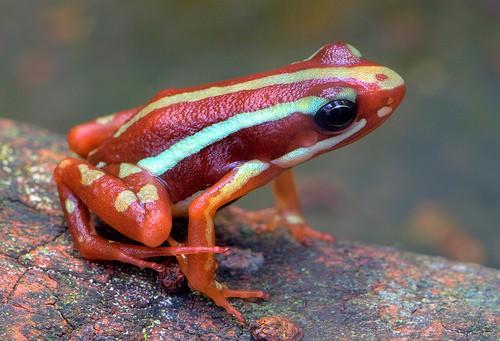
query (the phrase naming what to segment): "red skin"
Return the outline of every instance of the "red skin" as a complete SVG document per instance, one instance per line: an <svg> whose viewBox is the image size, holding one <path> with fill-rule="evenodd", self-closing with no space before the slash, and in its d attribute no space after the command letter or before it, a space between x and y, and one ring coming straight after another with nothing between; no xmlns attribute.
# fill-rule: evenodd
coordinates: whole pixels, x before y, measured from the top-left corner
<svg viewBox="0 0 500 341"><path fill-rule="evenodd" d="M373 84L368 84L356 79L342 80L331 78L270 86L255 90L241 91L190 102L182 102L157 109L133 124L118 137L113 137L114 132L141 108L131 109L117 114L109 123L101 124L94 121L73 128L67 136L71 149L88 160L67 159L54 171L62 206L67 208L66 198L75 203L74 212L64 212L77 247L84 256L91 259L117 260L162 271L157 264L142 260L153 255L169 255L192 254L188 257L177 257L192 288L202 292L243 322L242 315L227 302L226 297L268 297L264 292L231 290L223 287L215 281L215 258L211 252L222 252L226 250L214 246L214 233L211 218L219 207L273 180L277 204L277 210L255 215L246 214L246 219L253 221L269 216L272 221L267 225L269 230L280 224L287 226L298 240L318 239L333 240L331 236L312 230L304 221L290 221L289 217L301 217L300 205L290 171L269 163L267 169L235 189L229 185L238 181L240 167L250 160L271 161L297 148L306 147L334 135L317 127L311 116L295 113L284 119L241 130L184 159L159 177L150 176L145 170L122 178L118 177L120 162L135 164L140 160L160 153L178 141L206 127L242 112L251 112L285 102L290 102L306 96L330 97L346 87L354 88L357 94L358 120L367 119L366 128L334 147L339 148L364 136L384 122L388 116L376 117L376 112L391 100L390 106L395 109L404 96L404 86L382 91ZM185 89L170 89L159 93L151 101L170 95L198 90L216 86L226 86L267 76L293 72L306 69L336 66L350 67L377 65L357 57L345 44L332 44L323 48L311 59L267 72L236 79ZM169 237L172 217L171 210L172 205L200 191L205 191L193 199L188 210L189 221L187 247L183 247ZM146 245L142 247L109 242L96 235L88 217L89 209L123 234ZM144 185L154 186L157 195L153 202L142 202L138 197L121 212L113 204L122 191L140 192ZM82 164L99 176L92 183L84 185L80 168ZM95 167L100 162L106 162L106 166L100 170ZM166 240L174 246L159 248ZM375 75L381 80L386 75ZM223 192L230 188L230 193Z"/></svg>

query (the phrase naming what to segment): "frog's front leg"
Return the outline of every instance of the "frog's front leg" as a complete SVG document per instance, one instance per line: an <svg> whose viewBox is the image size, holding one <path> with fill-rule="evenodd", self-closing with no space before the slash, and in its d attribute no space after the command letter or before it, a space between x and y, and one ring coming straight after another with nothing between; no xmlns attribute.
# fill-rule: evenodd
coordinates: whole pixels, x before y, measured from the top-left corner
<svg viewBox="0 0 500 341"><path fill-rule="evenodd" d="M324 240L330 242L336 241L332 235L312 229L306 222L303 216L294 180L293 174L291 170L286 170L273 181L273 190L275 197L276 207L252 212L248 212L236 207L230 209L235 213L243 218L246 222L255 227L256 231L271 231L278 227L284 226L288 228L296 240L302 243L308 243L314 239Z"/></svg>
<svg viewBox="0 0 500 341"><path fill-rule="evenodd" d="M188 209L189 220L188 233L188 246L215 246L215 237L213 221L213 216L220 207L229 202L268 182L279 174L280 170L266 163L258 161L249 161L234 169L224 176L221 180L193 200ZM267 294L263 291L243 290L235 290L229 289L215 280L216 261L213 254L198 254L185 257L178 257L182 270L185 274L191 287L196 290L201 292L213 300L218 305L223 307L240 321L244 321L242 314L227 301L227 297L252 298L268 298Z"/></svg>
<svg viewBox="0 0 500 341"><path fill-rule="evenodd" d="M167 192L156 179L141 169L131 164L109 165L102 169L97 168L81 160L68 158L61 162L55 170L54 175L57 185L61 203L72 237L79 252L86 258L94 260L115 260L135 265L142 268L147 267L161 272L164 268L156 263L145 261L144 258L163 256L171 256L204 252L225 252L226 248L212 247L187 247L183 246L159 247L169 236L171 227L170 200ZM89 208L111 226L126 236L148 246L119 243L102 238L97 233L90 219Z"/></svg>

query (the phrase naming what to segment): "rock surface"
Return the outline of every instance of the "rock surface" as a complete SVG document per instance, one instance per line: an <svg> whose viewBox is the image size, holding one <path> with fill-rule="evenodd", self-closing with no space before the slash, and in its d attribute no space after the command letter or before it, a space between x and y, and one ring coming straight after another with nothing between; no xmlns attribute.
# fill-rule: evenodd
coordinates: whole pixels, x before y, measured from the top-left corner
<svg viewBox="0 0 500 341"><path fill-rule="evenodd" d="M45 131L5 120L0 120L0 339L88 339L251 340L250 326L241 326L225 312L203 297L185 290L175 294L167 294L154 272L116 263L97 263L84 260L74 250L59 208L51 173L56 162L67 152L63 138ZM268 234L256 234L225 213L216 220L218 245L228 245L238 250L230 259L222 259L219 275L229 286L240 288L259 288L270 292L270 301L253 302L234 300L235 304L251 323L263 317L280 316L292 321L302 328L305 340L414 338L425 339L500 339L500 272L477 265L452 262L444 259L403 252L395 249L352 242L339 242L333 245L319 243L311 247L305 247L292 241L285 231Z"/></svg>

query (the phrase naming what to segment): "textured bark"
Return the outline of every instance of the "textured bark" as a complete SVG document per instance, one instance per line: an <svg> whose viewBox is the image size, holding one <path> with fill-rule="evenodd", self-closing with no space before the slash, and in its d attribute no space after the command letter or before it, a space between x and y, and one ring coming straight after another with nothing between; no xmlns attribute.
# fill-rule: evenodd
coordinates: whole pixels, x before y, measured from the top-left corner
<svg viewBox="0 0 500 341"><path fill-rule="evenodd" d="M5 120L0 120L0 340L31 338L72 339L114 338L135 339L215 339L242 340L251 339L250 326L241 326L222 310L203 297L186 290L169 295L154 272L123 264L90 262L82 259L74 249L60 211L51 172L58 159L67 152L63 138L48 132ZM235 253L220 258L219 277L230 286L237 288L257 288L267 290L271 296L270 301L252 302L235 300L235 304L251 323L262 317L280 316L292 321L302 329L307 340L343 339L429 338L446 339L499 339L500 273L493 269L400 251L395 249L352 242L339 242L334 245L319 243L311 247L305 247L292 241L285 231L259 235L240 225L230 215L220 214L216 222L218 244L233 246ZM175 228L182 229L184 222L178 222ZM104 227L104 233L114 234Z"/></svg>

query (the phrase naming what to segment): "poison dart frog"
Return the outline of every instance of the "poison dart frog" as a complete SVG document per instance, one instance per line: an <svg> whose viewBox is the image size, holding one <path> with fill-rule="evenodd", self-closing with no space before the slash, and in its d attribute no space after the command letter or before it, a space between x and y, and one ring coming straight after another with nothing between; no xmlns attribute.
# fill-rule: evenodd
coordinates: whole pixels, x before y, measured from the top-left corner
<svg viewBox="0 0 500 341"><path fill-rule="evenodd" d="M215 279L216 265L215 254L225 252L226 248L216 246L213 218L218 209L257 188L272 182L276 203L276 209L244 215L253 222L266 220L268 230L278 225L287 227L298 241L305 242L315 239L333 241L333 236L312 229L303 219L292 173L293 167L324 153L349 144L363 137L386 121L405 96L404 80L390 69L364 59L358 50L348 44L336 43L324 46L308 58L270 71L195 87L162 90L143 106L115 113L72 128L68 135L69 148L83 158L66 158L56 167L54 174L64 214L76 247L83 257L93 260L114 260L162 272L165 267L147 258L162 256L176 256L191 288L207 296L239 320L244 321L242 314L228 302L227 298L268 298L264 291L231 289ZM139 244L110 241L98 235L91 221L90 210L113 228ZM181 243L171 238L172 217L183 216L188 217L187 240Z"/></svg>

